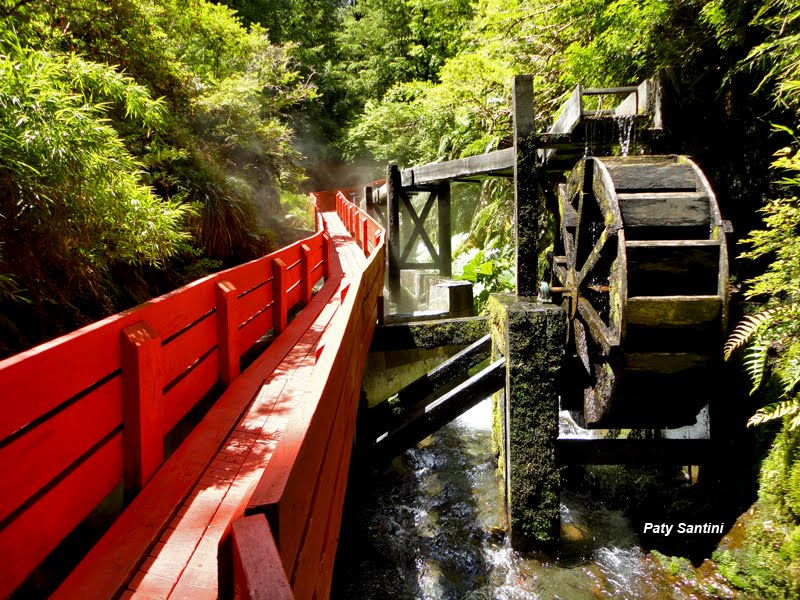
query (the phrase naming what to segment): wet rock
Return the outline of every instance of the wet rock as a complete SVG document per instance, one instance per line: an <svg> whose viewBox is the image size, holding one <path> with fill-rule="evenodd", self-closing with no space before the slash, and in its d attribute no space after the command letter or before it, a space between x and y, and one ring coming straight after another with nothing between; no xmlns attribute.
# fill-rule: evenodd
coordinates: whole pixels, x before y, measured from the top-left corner
<svg viewBox="0 0 800 600"><path fill-rule="evenodd" d="M562 523L560 534L562 541L573 543L584 543L590 540L590 533L585 527L572 523Z"/></svg>

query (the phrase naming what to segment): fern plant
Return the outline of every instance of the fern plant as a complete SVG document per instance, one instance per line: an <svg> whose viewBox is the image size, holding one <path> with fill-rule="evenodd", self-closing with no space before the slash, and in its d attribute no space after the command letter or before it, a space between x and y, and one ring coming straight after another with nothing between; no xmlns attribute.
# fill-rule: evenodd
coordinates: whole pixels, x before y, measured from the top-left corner
<svg viewBox="0 0 800 600"><path fill-rule="evenodd" d="M771 200L763 209L765 228L751 233L744 241L751 248L742 255L748 258L768 257L771 261L765 272L749 281L747 298L768 297L771 307L754 315L745 317L732 332L723 349L726 360L738 349L746 345L743 365L753 384L751 394L759 390L768 377L774 377L780 385L779 396L756 412L747 423L751 426L790 416L789 428L800 427L800 394L797 387L800 382L800 200L796 194L800 186L800 144L795 137L795 145L778 152L772 167L784 176L777 183L789 192L785 197ZM785 128L779 128L785 132L793 133Z"/></svg>

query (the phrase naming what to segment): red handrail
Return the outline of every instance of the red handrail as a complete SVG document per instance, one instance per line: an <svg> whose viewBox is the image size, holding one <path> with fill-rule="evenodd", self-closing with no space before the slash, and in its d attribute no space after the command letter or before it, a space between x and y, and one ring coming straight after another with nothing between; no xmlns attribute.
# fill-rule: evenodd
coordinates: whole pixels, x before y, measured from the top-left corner
<svg viewBox="0 0 800 600"><path fill-rule="evenodd" d="M175 291L0 362L0 470L3 474L0 513L0 597L10 594L70 531L82 520L123 480L131 493L140 490L164 460L163 438L199 401L218 386L226 387L238 376L241 357L271 329L277 335L285 326L289 309L309 299L314 285L328 272L328 237L321 229L316 234L249 263L207 276Z"/></svg>
<svg viewBox="0 0 800 600"><path fill-rule="evenodd" d="M369 258L363 270L351 281L343 280L341 288L342 303L326 330L324 348L318 355L313 378L315 383L303 398L303 404L310 407L292 421L282 436L250 500L247 515L266 515L269 523L256 522L269 538L258 544L236 543L236 554L233 558L233 586L242 597L260 597L251 585L255 581L269 589L277 589L289 581L295 598L328 597L334 560L361 387L361 376L378 315L384 280L385 258L384 232L381 226L339 192L336 196L335 211ZM279 556L267 555L263 549L273 546L273 533ZM268 584L258 578L268 571L274 581ZM231 591L220 589L220 597Z"/></svg>

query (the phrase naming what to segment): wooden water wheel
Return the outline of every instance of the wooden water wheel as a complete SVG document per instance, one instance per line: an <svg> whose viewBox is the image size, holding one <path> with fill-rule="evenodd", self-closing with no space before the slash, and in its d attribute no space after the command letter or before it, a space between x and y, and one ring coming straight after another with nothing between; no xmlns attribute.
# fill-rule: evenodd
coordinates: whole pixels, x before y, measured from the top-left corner
<svg viewBox="0 0 800 600"><path fill-rule="evenodd" d="M552 261L553 291L559 293L570 318L569 362L562 405L572 410L581 410L588 427L676 427L694 423L698 411L707 403L713 391L715 373L726 323L728 265L723 225L716 199L707 181L695 163L683 156L584 157L559 189L560 235Z"/></svg>

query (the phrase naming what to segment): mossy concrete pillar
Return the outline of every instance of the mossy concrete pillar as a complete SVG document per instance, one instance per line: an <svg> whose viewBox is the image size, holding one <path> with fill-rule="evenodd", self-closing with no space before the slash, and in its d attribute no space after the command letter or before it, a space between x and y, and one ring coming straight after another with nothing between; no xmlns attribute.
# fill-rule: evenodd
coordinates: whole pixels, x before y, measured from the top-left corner
<svg viewBox="0 0 800 600"><path fill-rule="evenodd" d="M495 401L495 448L499 453L500 464L505 473L505 495L511 542L514 549L525 551L544 547L558 539L560 526L560 470L556 460L556 443L558 435L559 381L565 351L566 315L560 307L531 298L497 294L490 297L489 306L493 343L493 353L505 355L506 361L506 380L505 393Z"/></svg>

